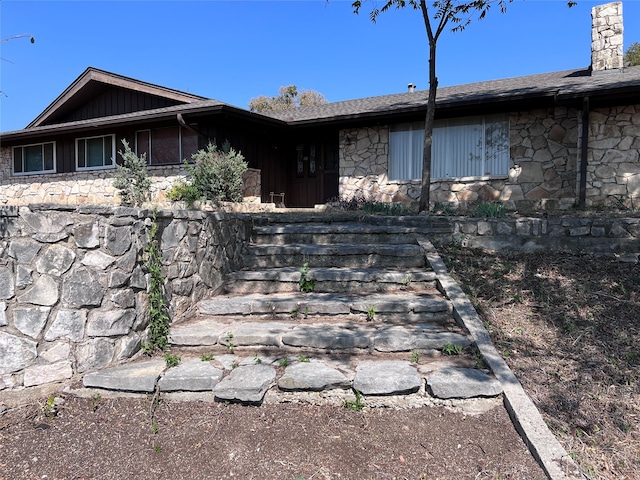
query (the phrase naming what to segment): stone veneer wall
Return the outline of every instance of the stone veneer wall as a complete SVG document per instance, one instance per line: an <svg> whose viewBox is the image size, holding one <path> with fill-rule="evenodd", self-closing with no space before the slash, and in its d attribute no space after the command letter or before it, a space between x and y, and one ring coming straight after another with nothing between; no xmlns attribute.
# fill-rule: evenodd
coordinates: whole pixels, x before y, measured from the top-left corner
<svg viewBox="0 0 640 480"><path fill-rule="evenodd" d="M53 174L12 176L12 149L4 146L0 153L0 205L27 205L37 203L50 203L70 205L82 205L115 204L119 203L116 190L112 185L115 170L99 170ZM166 166L148 166L148 172L152 181L151 192L151 203L162 203L167 201L167 193L176 181L185 179L187 175L184 165L168 165ZM261 203L261 172L257 169L249 169L243 177L245 201Z"/></svg>
<svg viewBox="0 0 640 480"><path fill-rule="evenodd" d="M599 206L612 204L613 197L624 203L629 207L640 208L640 104L635 105L607 108L600 108L590 112L589 124L589 140L586 201L587 206Z"/></svg>
<svg viewBox="0 0 640 480"><path fill-rule="evenodd" d="M513 218L482 219L465 217L447 217L451 233L437 236L436 243L452 243L467 247L496 251L501 250L528 251L553 251L557 252L595 254L611 256L618 255L633 263L638 263L640 252L640 218L586 218L564 217L534 218L527 217Z"/></svg>
<svg viewBox="0 0 640 480"><path fill-rule="evenodd" d="M83 206L75 208L50 206L0 207L0 389L34 386L69 379L75 374L102 367L127 359L139 350L148 322L147 276L144 269L143 250L148 240L148 231L152 221L150 211L123 207ZM207 293L221 288L224 273L242 265L244 247L250 237L251 221L246 217L215 212L189 211L159 211L157 217L166 283L166 292L173 318L183 312Z"/></svg>
<svg viewBox="0 0 640 480"><path fill-rule="evenodd" d="M566 209L575 203L576 195L579 119L577 110L561 107L511 113L510 118L511 163L508 175L503 178L465 178L450 180L432 179L431 190L432 202L441 202L464 208L476 201L500 201L511 209L554 208ZM420 181L389 181L387 177L389 126L379 126L355 129L341 130L339 138L340 164L340 196L348 199L359 192L373 200L387 202L415 202L420 196Z"/></svg>

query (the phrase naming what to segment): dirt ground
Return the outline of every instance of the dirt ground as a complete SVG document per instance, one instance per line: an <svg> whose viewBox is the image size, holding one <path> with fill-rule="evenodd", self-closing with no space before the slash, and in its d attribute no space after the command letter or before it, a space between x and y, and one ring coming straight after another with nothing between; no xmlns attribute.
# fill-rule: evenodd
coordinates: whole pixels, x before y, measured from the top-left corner
<svg viewBox="0 0 640 480"><path fill-rule="evenodd" d="M106 399L69 396L59 408L54 418L45 417L46 405L34 405L9 411L0 420L0 480L27 479L288 479L543 479L544 475L516 433L504 409L500 405L479 416L467 416L439 407L400 409L367 408L356 412L340 406L322 406L285 403L251 407L232 404L193 402L160 402L152 412L150 399Z"/></svg>
<svg viewBox="0 0 640 480"><path fill-rule="evenodd" d="M540 411L544 419L564 447L575 460L589 479L640 479L640 266L600 257L543 253L519 254L492 254L451 247L439 251L453 276L460 282L479 313L495 344Z"/></svg>

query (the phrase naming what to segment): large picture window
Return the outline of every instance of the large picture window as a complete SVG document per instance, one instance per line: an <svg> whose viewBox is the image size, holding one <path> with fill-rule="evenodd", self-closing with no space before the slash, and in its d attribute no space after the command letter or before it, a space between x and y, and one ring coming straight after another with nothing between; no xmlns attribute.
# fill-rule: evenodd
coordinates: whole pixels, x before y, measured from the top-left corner
<svg viewBox="0 0 640 480"><path fill-rule="evenodd" d="M107 168L114 168L115 146L115 135L100 136L76 139L76 166L77 170L81 170Z"/></svg>
<svg viewBox="0 0 640 480"><path fill-rule="evenodd" d="M470 177L506 176L508 172L509 156L509 123L507 114L492 115L449 119L436 121L434 125L432 147L432 163L431 176L435 179L448 179ZM391 127L390 135L389 180L412 180L421 178L421 171L424 134L422 122L410 124L402 124Z"/></svg>
<svg viewBox="0 0 640 480"><path fill-rule="evenodd" d="M55 142L46 143L15 147L13 149L13 171L14 175L40 174L47 173L55 173L56 167Z"/></svg>

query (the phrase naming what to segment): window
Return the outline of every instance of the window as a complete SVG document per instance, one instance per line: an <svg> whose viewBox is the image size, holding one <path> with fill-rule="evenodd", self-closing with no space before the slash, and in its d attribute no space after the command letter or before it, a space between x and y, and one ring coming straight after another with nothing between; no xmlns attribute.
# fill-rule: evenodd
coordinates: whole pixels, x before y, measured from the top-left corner
<svg viewBox="0 0 640 480"><path fill-rule="evenodd" d="M115 135L104 136L76 139L76 166L77 170L81 170L107 168L114 168Z"/></svg>
<svg viewBox="0 0 640 480"><path fill-rule="evenodd" d="M17 147L13 148L13 171L14 175L40 174L45 173L55 173L56 168L55 141L49 143L37 144Z"/></svg>
<svg viewBox="0 0 640 480"><path fill-rule="evenodd" d="M198 148L198 135L192 130L176 126L136 132L136 150L138 154L147 153L147 162L153 165L166 164L176 164L180 163L185 159L190 161L193 154L197 152Z"/></svg>
<svg viewBox="0 0 640 480"><path fill-rule="evenodd" d="M389 180L404 180L421 179L422 175L423 152L424 138L424 122L409 123L399 124L391 127L389 138L390 145L389 160Z"/></svg>
<svg viewBox="0 0 640 480"><path fill-rule="evenodd" d="M449 119L436 121L434 125L432 148L432 179L442 179L469 177L502 176L508 175L509 151L509 123L507 114ZM390 139L389 178L393 180L421 179L422 151L424 133L418 131L425 125L420 122L411 124L401 124L391 128Z"/></svg>

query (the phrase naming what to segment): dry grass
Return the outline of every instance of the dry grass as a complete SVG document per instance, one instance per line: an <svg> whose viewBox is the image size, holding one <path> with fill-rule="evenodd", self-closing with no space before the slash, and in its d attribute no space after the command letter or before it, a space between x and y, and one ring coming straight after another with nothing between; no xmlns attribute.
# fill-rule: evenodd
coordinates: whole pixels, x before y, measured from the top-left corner
<svg viewBox="0 0 640 480"><path fill-rule="evenodd" d="M597 479L640 479L640 265L624 264L613 259L543 253L527 254L497 254L450 247L440 250L452 274L463 284L489 331L495 344L540 410L545 420L568 452L573 456L587 477Z"/></svg>

